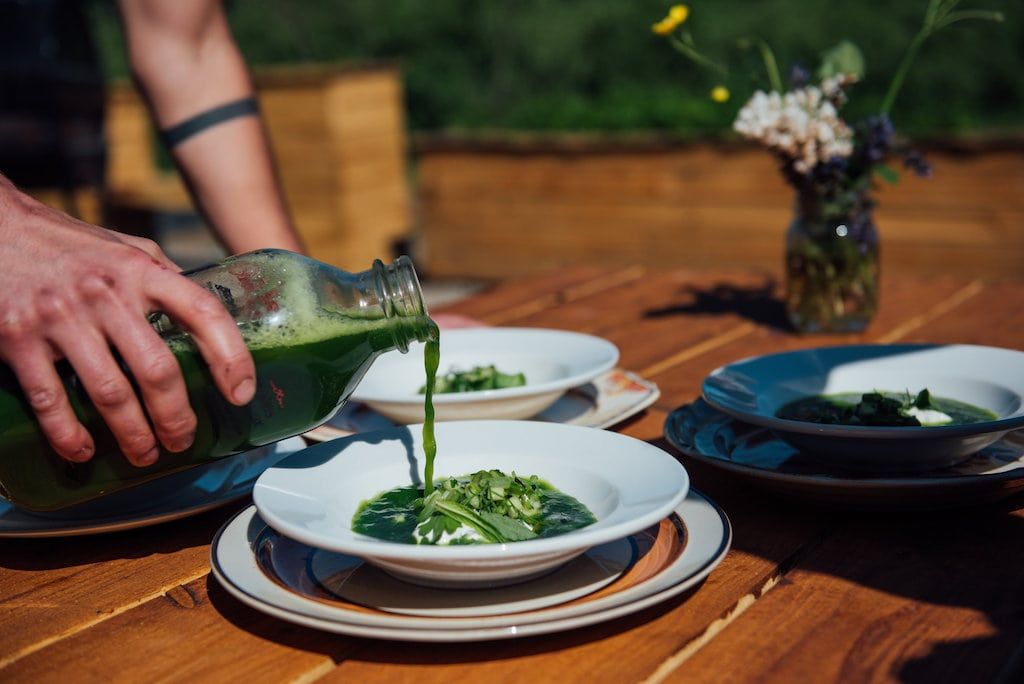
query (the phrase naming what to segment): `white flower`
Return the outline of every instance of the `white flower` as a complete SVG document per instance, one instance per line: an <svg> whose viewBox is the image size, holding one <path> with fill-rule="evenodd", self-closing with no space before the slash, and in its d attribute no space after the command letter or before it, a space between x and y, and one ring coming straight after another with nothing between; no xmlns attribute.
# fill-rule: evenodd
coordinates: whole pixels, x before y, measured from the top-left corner
<svg viewBox="0 0 1024 684"><path fill-rule="evenodd" d="M842 87L850 81L848 77L838 76L824 81L821 88L810 86L783 94L757 91L738 113L732 128L748 139L755 140L793 160L793 169L802 174L808 174L817 164L839 157L849 157L853 150L853 131L838 115L836 93L842 94Z"/></svg>
<svg viewBox="0 0 1024 684"><path fill-rule="evenodd" d="M856 75L852 74L837 74L822 81L821 89L825 97L841 106L846 101L845 88L853 84L858 80Z"/></svg>

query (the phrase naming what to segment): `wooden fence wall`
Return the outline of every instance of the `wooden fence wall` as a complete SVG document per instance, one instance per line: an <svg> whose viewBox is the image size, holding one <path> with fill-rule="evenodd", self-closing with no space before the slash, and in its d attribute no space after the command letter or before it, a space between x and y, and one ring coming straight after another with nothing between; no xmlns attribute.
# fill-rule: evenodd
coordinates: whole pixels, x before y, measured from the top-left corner
<svg viewBox="0 0 1024 684"><path fill-rule="evenodd" d="M426 139L417 142L422 260L426 270L437 276L504 277L578 264L629 265L780 270L785 231L792 215L792 193L781 179L769 154L747 147L700 144L620 143L542 139L516 143L473 143ZM1024 147L988 146L930 151L935 177L924 181L904 172L898 186L881 188L876 219L882 239L883 268L919 273L948 273L1024 277Z"/></svg>
<svg viewBox="0 0 1024 684"><path fill-rule="evenodd" d="M761 150L739 145L684 144L647 140L504 136L486 142L421 136L414 144L415 183L411 186L400 73L392 67L326 66L258 70L255 79L288 204L313 256L349 269L364 268L373 258L392 258L396 241L414 237L419 270L438 277L503 278L578 264L780 270L784 233L791 218L792 193L782 182L771 158ZM1024 277L1024 144L979 144L930 150L936 175L924 181L905 172L899 186L880 189L877 221L882 237L883 268L922 273ZM129 84L119 84L109 91L107 124L109 155L106 196L100 199L78 192L71 203L84 218L99 222L101 206L143 211L182 211L191 207L179 179L157 170L151 126L142 102Z"/></svg>

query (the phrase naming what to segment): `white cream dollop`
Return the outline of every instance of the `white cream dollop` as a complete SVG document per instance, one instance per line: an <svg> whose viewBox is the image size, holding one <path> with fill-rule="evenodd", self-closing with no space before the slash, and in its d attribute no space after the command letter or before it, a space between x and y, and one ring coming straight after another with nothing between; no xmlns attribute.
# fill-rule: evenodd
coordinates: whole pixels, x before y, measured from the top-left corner
<svg viewBox="0 0 1024 684"><path fill-rule="evenodd" d="M422 523L413 530L413 538L417 544L425 543L439 545L448 545L456 541L484 541L484 538L473 528L465 524L461 525L455 531L450 533L446 531L441 535L440 539L435 541L431 535L423 535L420 530Z"/></svg>
<svg viewBox="0 0 1024 684"><path fill-rule="evenodd" d="M952 417L943 412L931 409L922 409L915 407L905 410L906 415L915 417L920 422L922 426L934 426L948 424L952 422Z"/></svg>

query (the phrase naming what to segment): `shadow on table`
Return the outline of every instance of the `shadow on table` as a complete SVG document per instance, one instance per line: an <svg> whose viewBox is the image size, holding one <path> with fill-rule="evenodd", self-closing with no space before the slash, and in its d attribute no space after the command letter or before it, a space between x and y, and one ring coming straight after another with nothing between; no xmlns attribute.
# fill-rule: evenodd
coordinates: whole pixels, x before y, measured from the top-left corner
<svg viewBox="0 0 1024 684"><path fill-rule="evenodd" d="M855 680L893 677L901 681L1024 681L1024 511L1024 493L998 502L967 508L924 512L868 513L826 509L778 498L738 483L722 472L684 458L695 487L711 496L729 515L734 526L733 554L737 551L767 559L786 577L762 598L797 612L835 609L834 615L819 615L824 632L835 638L830 648L844 651L842 677ZM972 609L988 620L965 620L962 614L948 618L959 622L943 624L941 611L919 611L899 599L909 599L933 608ZM863 593L838 606L833 597L855 589L848 582L875 590L877 605L867 607ZM794 645L765 643L763 667L770 667L775 656L780 667ZM912 652L914 634L932 632L938 640L927 653ZM891 670L886 670L888 653L906 659ZM876 614L870 622L857 621L864 610ZM653 443L672 452L668 441L659 440ZM829 575L836 580L823 582L820 575ZM823 590L833 598L817 599ZM829 630L839 620L843 629Z"/></svg>
<svg viewBox="0 0 1024 684"><path fill-rule="evenodd" d="M15 570L44 571L126 559L171 554L189 548L208 546L217 529L231 516L251 501L247 498L189 518L131 530L94 535L53 538L14 538L0 539L0 567Z"/></svg>
<svg viewBox="0 0 1024 684"><path fill-rule="evenodd" d="M762 285L746 287L722 282L709 287L686 286L682 291L693 298L690 303L649 310L643 315L648 318L659 318L671 316L691 314L709 314L713 315L734 314L758 324L787 332L793 332L787 318L783 301L774 295L778 285L774 279L768 278Z"/></svg>

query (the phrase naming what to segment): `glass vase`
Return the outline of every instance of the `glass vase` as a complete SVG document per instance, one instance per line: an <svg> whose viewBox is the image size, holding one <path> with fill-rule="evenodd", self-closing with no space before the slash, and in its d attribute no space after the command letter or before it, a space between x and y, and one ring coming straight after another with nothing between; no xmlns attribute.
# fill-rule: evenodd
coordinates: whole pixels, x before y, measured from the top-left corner
<svg viewBox="0 0 1024 684"><path fill-rule="evenodd" d="M850 333L863 331L877 311L879 272L879 249L878 236L872 213L873 202L867 192L857 194L842 204L827 200L814 192L797 192L793 219L786 235L786 310L790 323L800 333Z"/></svg>

